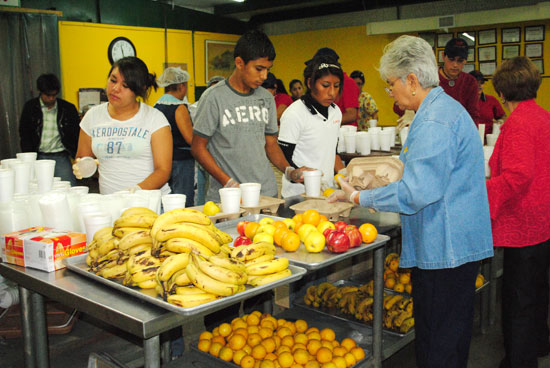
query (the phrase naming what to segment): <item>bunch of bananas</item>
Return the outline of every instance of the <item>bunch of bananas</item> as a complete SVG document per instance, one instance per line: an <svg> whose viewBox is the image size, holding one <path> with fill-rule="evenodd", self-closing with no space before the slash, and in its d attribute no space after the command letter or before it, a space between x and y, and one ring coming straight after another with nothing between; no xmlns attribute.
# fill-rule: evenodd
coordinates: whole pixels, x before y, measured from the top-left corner
<svg viewBox="0 0 550 368"><path fill-rule="evenodd" d="M240 246L232 250L230 257L245 264L245 271L248 276L248 284L255 286L261 286L273 282L291 275L291 271L288 269L289 263L288 259L283 257L275 258L276 249L273 244L266 242L259 242L248 245Z"/></svg>
<svg viewBox="0 0 550 368"><path fill-rule="evenodd" d="M341 286L339 287L327 282L311 286L307 289L304 299L305 304L318 308L337 308L341 313L350 315L360 321L369 322L373 320L373 280L368 283L360 286ZM413 307L412 298L405 297L402 295L393 295L384 294L384 326L389 329L400 332L405 333L414 325L414 320L412 317L412 311Z"/></svg>

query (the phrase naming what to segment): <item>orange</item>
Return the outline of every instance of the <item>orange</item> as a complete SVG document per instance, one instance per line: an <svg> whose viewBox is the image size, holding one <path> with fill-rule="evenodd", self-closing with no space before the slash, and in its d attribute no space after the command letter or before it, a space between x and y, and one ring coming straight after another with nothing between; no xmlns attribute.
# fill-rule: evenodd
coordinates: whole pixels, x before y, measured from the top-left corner
<svg viewBox="0 0 550 368"><path fill-rule="evenodd" d="M359 231L361 234L363 242L368 243L372 243L376 238L378 234L378 232L375 226L369 223L364 223L366 224L362 224L359 228Z"/></svg>
<svg viewBox="0 0 550 368"><path fill-rule="evenodd" d="M220 335L216 335L218 336L215 336L211 339L212 343L217 342L221 344L223 346L225 346L226 342L224 337Z"/></svg>
<svg viewBox="0 0 550 368"><path fill-rule="evenodd" d="M211 344L211 341L207 339L202 339L204 340L199 340L198 347L199 350L203 352L208 352L210 348Z"/></svg>
<svg viewBox="0 0 550 368"><path fill-rule="evenodd" d="M247 318L247 320L246 321L249 326L258 326L260 322L259 316L258 316L255 314L250 314Z"/></svg>
<svg viewBox="0 0 550 368"><path fill-rule="evenodd" d="M296 363L301 364L303 365L307 363L309 359L307 350L301 349L297 349L293 354L294 360Z"/></svg>
<svg viewBox="0 0 550 368"><path fill-rule="evenodd" d="M393 290L397 292L404 292L405 290L405 286L401 283L396 283L394 286Z"/></svg>
<svg viewBox="0 0 550 368"><path fill-rule="evenodd" d="M245 236L251 239L253 239L257 231L260 226L260 224L255 222L250 222L246 225L245 230Z"/></svg>
<svg viewBox="0 0 550 368"><path fill-rule="evenodd" d="M365 354L364 350L360 347L355 347L351 349L350 353L355 357L357 361L359 361L365 358Z"/></svg>
<svg viewBox="0 0 550 368"><path fill-rule="evenodd" d="M277 355L273 353L267 353L264 359L267 360L273 361L277 360Z"/></svg>
<svg viewBox="0 0 550 368"><path fill-rule="evenodd" d="M219 328L217 327L212 330L212 335L215 336L219 335Z"/></svg>
<svg viewBox="0 0 550 368"><path fill-rule="evenodd" d="M285 228L278 228L273 235L274 243L277 245L282 245L282 241L284 237L287 233L291 232L291 231Z"/></svg>
<svg viewBox="0 0 550 368"><path fill-rule="evenodd" d="M301 222L296 222L294 228L292 230L296 233L298 233L299 229L305 224Z"/></svg>
<svg viewBox="0 0 550 368"><path fill-rule="evenodd" d="M279 228L288 229L288 227L283 221L279 220L278 220L276 221L272 224L272 225L279 229Z"/></svg>
<svg viewBox="0 0 550 368"><path fill-rule="evenodd" d="M311 327L309 328L305 331L306 335L313 331L317 332L321 331L316 327Z"/></svg>
<svg viewBox="0 0 550 368"><path fill-rule="evenodd" d="M229 361L228 362L232 361L233 357L233 350L228 347L224 347L220 350L219 354L219 358L225 361Z"/></svg>
<svg viewBox="0 0 550 368"><path fill-rule="evenodd" d="M248 326L247 329L248 334L257 333L259 333L259 327L257 326Z"/></svg>
<svg viewBox="0 0 550 368"><path fill-rule="evenodd" d="M266 350L267 353L272 353L276 348L276 344L274 339L272 338L267 338L263 340L262 340L260 344L264 346Z"/></svg>
<svg viewBox="0 0 550 368"><path fill-rule="evenodd" d="M292 352L293 352L298 349L302 349L307 351L307 348L305 344L299 343L295 343L292 347Z"/></svg>
<svg viewBox="0 0 550 368"><path fill-rule="evenodd" d="M263 345L259 344L252 348L252 352L251 354L255 359L259 360L263 359L266 355L267 353L266 349Z"/></svg>
<svg viewBox="0 0 550 368"><path fill-rule="evenodd" d="M291 348L287 346L280 346L277 350L276 352L278 356L279 355L280 355L285 352L289 352L289 353L291 352Z"/></svg>
<svg viewBox="0 0 550 368"><path fill-rule="evenodd" d="M328 217L324 215L320 214L320 218L319 223L323 222L324 221L328 221Z"/></svg>
<svg viewBox="0 0 550 368"><path fill-rule="evenodd" d="M293 219L292 220L296 222L296 223L300 222L301 224L303 221L303 215L301 214L297 214L291 218Z"/></svg>
<svg viewBox="0 0 550 368"><path fill-rule="evenodd" d="M340 185L340 184L338 180L340 178L344 179L345 177L345 176L341 174L337 174L334 176L334 180L338 185L339 187Z"/></svg>
<svg viewBox="0 0 550 368"><path fill-rule="evenodd" d="M386 288L393 289L396 283L396 281L394 277L387 277L384 283L384 285Z"/></svg>
<svg viewBox="0 0 550 368"><path fill-rule="evenodd" d="M322 346L327 348L332 351L334 347L331 341L325 340L321 340L321 342Z"/></svg>
<svg viewBox="0 0 550 368"><path fill-rule="evenodd" d="M282 326L289 328L292 334L294 335L297 331L297 329L293 321L288 321Z"/></svg>
<svg viewBox="0 0 550 368"><path fill-rule="evenodd" d="M286 320L281 318L282 319L277 319L277 327L279 327L279 328L283 326L285 322L286 323L287 321Z"/></svg>
<svg viewBox="0 0 550 368"><path fill-rule="evenodd" d="M223 323L218 327L220 335L224 337L228 336L231 333L232 329L230 324L226 323Z"/></svg>
<svg viewBox="0 0 550 368"><path fill-rule="evenodd" d="M336 339L332 341L333 348L334 347L339 347L340 345L340 344Z"/></svg>
<svg viewBox="0 0 550 368"><path fill-rule="evenodd" d="M240 350L241 349L246 345L247 341L247 340L243 335L239 334L234 334L236 335L232 336L228 343L228 346L234 351Z"/></svg>
<svg viewBox="0 0 550 368"><path fill-rule="evenodd" d="M350 367L356 364L357 361L354 355L353 354L348 352L344 355L344 359L346 360L347 367Z"/></svg>
<svg viewBox="0 0 550 368"><path fill-rule="evenodd" d="M340 344L342 347L346 348L348 352L353 348L357 346L356 341L351 338L348 337L343 339Z"/></svg>
<svg viewBox="0 0 550 368"><path fill-rule="evenodd" d="M291 335L293 335L292 334L291 330L287 327L282 327L277 330L277 336L278 336L282 339L286 336Z"/></svg>
<svg viewBox="0 0 550 368"><path fill-rule="evenodd" d="M279 336L275 335L274 334L273 338L275 342L277 348L279 348L281 345L281 340L282 340Z"/></svg>
<svg viewBox="0 0 550 368"><path fill-rule="evenodd" d="M259 368L275 368L275 365L273 361L271 360L269 360L265 359L267 360L262 360L260 363Z"/></svg>
<svg viewBox="0 0 550 368"><path fill-rule="evenodd" d="M320 335L322 340L333 341L335 338L335 333L332 329L328 328L324 328L326 329L321 330Z"/></svg>
<svg viewBox="0 0 550 368"><path fill-rule="evenodd" d="M246 355L241 359L240 364L241 368L253 368L255 364L255 358L250 355Z"/></svg>
<svg viewBox="0 0 550 368"><path fill-rule="evenodd" d="M213 334L212 333L208 331L205 331L201 333L199 337L199 340L211 340L213 336Z"/></svg>
<svg viewBox="0 0 550 368"><path fill-rule="evenodd" d="M265 318L261 320L260 325L262 328L266 328L271 330L275 330L275 326L276 322L275 321L275 325L271 318Z"/></svg>
<svg viewBox="0 0 550 368"><path fill-rule="evenodd" d="M249 334L248 330L245 328L239 328L235 330L233 335L237 335L238 334L244 336L246 340L247 339Z"/></svg>
<svg viewBox="0 0 550 368"><path fill-rule="evenodd" d="M281 246L285 251L289 252L293 252L297 250L300 246L300 238L297 233L288 232L286 236L284 238L282 242Z"/></svg>
<svg viewBox="0 0 550 368"><path fill-rule="evenodd" d="M319 363L315 360L310 360L305 364L304 368L320 368L320 367Z"/></svg>
<svg viewBox="0 0 550 368"><path fill-rule="evenodd" d="M296 328L297 332L304 332L307 330L308 326L307 322L304 320L297 320L295 323Z"/></svg>
<svg viewBox="0 0 550 368"><path fill-rule="evenodd" d="M242 350L246 352L248 354L250 354L252 350L252 346L251 348L248 344L244 346Z"/></svg>
<svg viewBox="0 0 550 368"><path fill-rule="evenodd" d="M294 339L292 335L286 335L288 336L284 336L281 341L281 345L283 345L291 347L294 345Z"/></svg>
<svg viewBox="0 0 550 368"><path fill-rule="evenodd" d="M412 294L412 284L409 284L405 285L405 291L410 294Z"/></svg>
<svg viewBox="0 0 550 368"><path fill-rule="evenodd" d="M262 337L258 334L257 333L253 333L249 335L247 340L247 344L253 348L258 345L262 341Z"/></svg>
<svg viewBox="0 0 550 368"><path fill-rule="evenodd" d="M316 356L316 360L321 364L330 362L332 359L333 355L331 350L325 347L322 347L317 350Z"/></svg>
<svg viewBox="0 0 550 368"><path fill-rule="evenodd" d="M402 273L399 278L399 282L404 285L406 285L410 283L410 274L406 273Z"/></svg>
<svg viewBox="0 0 550 368"><path fill-rule="evenodd" d="M321 368L337 368L335 364L331 361L329 362L323 363L321 366Z"/></svg>
<svg viewBox="0 0 550 368"><path fill-rule="evenodd" d="M333 352L333 356L340 357L342 357L348 352L346 348L339 346L338 347L334 347Z"/></svg>
<svg viewBox="0 0 550 368"><path fill-rule="evenodd" d="M308 340L321 340L321 338L320 333L316 331L311 331L313 332L307 333Z"/></svg>
<svg viewBox="0 0 550 368"><path fill-rule="evenodd" d="M321 341L319 340L309 340L307 345L307 349L308 351L311 355L315 355L317 352L322 346Z"/></svg>
<svg viewBox="0 0 550 368"><path fill-rule="evenodd" d="M217 342L213 342L210 347L209 352L212 355L218 357L219 355L220 350L223 348L223 345Z"/></svg>
<svg viewBox="0 0 550 368"><path fill-rule="evenodd" d="M320 215L318 211L314 209L307 209L302 215L302 222L306 224L311 224L315 226L319 224L320 219Z"/></svg>
<svg viewBox="0 0 550 368"><path fill-rule="evenodd" d="M281 367L286 368L287 368L291 367L294 362L294 358L292 354L289 352L284 352L278 355L278 361Z"/></svg>
<svg viewBox="0 0 550 368"><path fill-rule="evenodd" d="M262 327L261 329L260 327L259 333L263 340L269 337L273 336L273 329L268 328L264 327Z"/></svg>
<svg viewBox="0 0 550 368"><path fill-rule="evenodd" d="M390 261L389 269L390 269L395 272L399 267L399 259L394 259Z"/></svg>
<svg viewBox="0 0 550 368"><path fill-rule="evenodd" d="M295 364L292 365L291 368L304 368L303 365L295 363Z"/></svg>
<svg viewBox="0 0 550 368"><path fill-rule="evenodd" d="M233 320L231 324L232 330L234 331L240 328L247 328L247 324L244 320L240 318L237 318Z"/></svg>
<svg viewBox="0 0 550 368"><path fill-rule="evenodd" d="M235 351L233 355L233 362L238 365L240 365L240 363L243 357L247 355L247 353L243 350L237 350L239 351Z"/></svg>
<svg viewBox="0 0 550 368"><path fill-rule="evenodd" d="M307 344L308 340L309 340L306 334L302 333L298 332L300 333L296 333L294 336L295 343L303 344Z"/></svg>

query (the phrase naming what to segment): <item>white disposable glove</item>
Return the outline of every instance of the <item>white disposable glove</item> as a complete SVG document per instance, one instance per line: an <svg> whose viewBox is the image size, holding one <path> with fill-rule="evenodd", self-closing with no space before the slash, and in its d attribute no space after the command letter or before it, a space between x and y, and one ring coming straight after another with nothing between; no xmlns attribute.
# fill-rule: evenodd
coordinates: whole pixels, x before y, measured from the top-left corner
<svg viewBox="0 0 550 368"><path fill-rule="evenodd" d="M80 180L83 178L81 173L80 170L79 166L77 164L80 160L80 158L77 158L72 166L73 173L76 179Z"/></svg>
<svg viewBox="0 0 550 368"><path fill-rule="evenodd" d="M139 191L143 189L138 185L136 183L136 185L129 187L128 187L123 190L128 191L131 193L136 193L134 192Z"/></svg>
<svg viewBox="0 0 550 368"><path fill-rule="evenodd" d="M349 184L345 178L339 177L338 182L342 189L340 190L336 190L328 197L327 202L332 203L338 201L347 201L357 205L356 198L359 194L359 191L355 190L355 188Z"/></svg>
<svg viewBox="0 0 550 368"><path fill-rule="evenodd" d="M410 123L414 120L415 114L416 113L412 110L405 110L405 111L404 115L400 117L397 121L398 124L396 128L396 132L398 132L403 128L410 125Z"/></svg>
<svg viewBox="0 0 550 368"><path fill-rule="evenodd" d="M240 183L237 181L231 178L225 183L224 188L236 188L240 187Z"/></svg>

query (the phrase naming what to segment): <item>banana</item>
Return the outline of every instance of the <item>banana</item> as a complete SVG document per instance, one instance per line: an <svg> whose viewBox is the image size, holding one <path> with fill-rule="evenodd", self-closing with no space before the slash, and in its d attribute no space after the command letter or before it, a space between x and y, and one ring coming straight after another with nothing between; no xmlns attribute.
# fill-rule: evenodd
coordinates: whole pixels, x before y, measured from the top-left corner
<svg viewBox="0 0 550 368"><path fill-rule="evenodd" d="M194 240L185 238L173 238L166 241L164 245L165 249L177 253L196 253L206 258L215 254L209 248L198 242Z"/></svg>
<svg viewBox="0 0 550 368"><path fill-rule="evenodd" d="M152 239L150 235L150 230L146 229L142 229L142 230L130 233L121 238L118 245L118 248L123 251L131 248L135 246L143 244L152 243Z"/></svg>
<svg viewBox="0 0 550 368"><path fill-rule="evenodd" d="M125 263L119 265L118 264L112 267L106 268L101 269L97 274L98 275L108 279L122 279L126 276L127 272L127 268Z"/></svg>
<svg viewBox="0 0 550 368"><path fill-rule="evenodd" d="M219 281L234 284L241 285L245 284L247 280L247 276L246 272L236 272L213 264L205 260L201 257L195 254L192 254L193 261L203 273Z"/></svg>
<svg viewBox="0 0 550 368"><path fill-rule="evenodd" d="M99 256L99 252L98 252L97 248L96 248L89 250L89 255L92 260L96 261Z"/></svg>
<svg viewBox="0 0 550 368"><path fill-rule="evenodd" d="M163 281L168 281L175 272L185 268L189 262L189 253L181 253L174 255L170 256L163 261L158 271L158 280Z"/></svg>
<svg viewBox="0 0 550 368"><path fill-rule="evenodd" d="M86 262L87 266L92 267L92 266L94 262L93 258L92 258L89 253L86 258Z"/></svg>
<svg viewBox="0 0 550 368"><path fill-rule="evenodd" d="M411 317L402 322L400 329L400 332L405 333L407 333L414 325L414 319L415 318Z"/></svg>
<svg viewBox="0 0 550 368"><path fill-rule="evenodd" d="M209 293L201 293L203 294L189 295L169 295L166 300L170 303L183 308L189 308L193 307L209 302L216 300L220 297L216 295Z"/></svg>
<svg viewBox="0 0 550 368"><path fill-rule="evenodd" d="M252 280L248 282L251 285L255 287L267 284L278 280L284 278L288 277L292 275L292 272L288 268L284 270L279 272L267 275L259 276L256 277Z"/></svg>
<svg viewBox="0 0 550 368"><path fill-rule="evenodd" d="M396 253L389 253L385 258L384 265L385 263L385 268L388 268L392 260L395 259L399 258L399 255Z"/></svg>
<svg viewBox="0 0 550 368"><path fill-rule="evenodd" d="M399 301L402 299L403 299L403 295L392 295L388 300L384 302L384 309L389 310Z"/></svg>
<svg viewBox="0 0 550 368"><path fill-rule="evenodd" d="M97 263L99 264L103 263L107 261L117 261L120 256L120 252L117 250L119 249L114 249L112 250L98 258L97 259Z"/></svg>
<svg viewBox="0 0 550 368"><path fill-rule="evenodd" d="M182 209L175 209L164 213L157 217L155 222L152 227L151 232L152 237L155 238L157 234L162 228L169 227L174 224L179 223L193 223L201 225L211 225L212 223L209 217L200 211L192 209L184 208Z"/></svg>
<svg viewBox="0 0 550 368"><path fill-rule="evenodd" d="M226 283L216 280L205 274L200 271L194 262L190 262L186 269L187 274L189 278L193 284L206 292L221 296L229 296L234 294L240 289L239 285Z"/></svg>
<svg viewBox="0 0 550 368"><path fill-rule="evenodd" d="M89 251L93 249L96 249L97 247L97 242L96 240L92 240L86 247L86 250ZM111 235L110 232L109 235Z"/></svg>
<svg viewBox="0 0 550 368"><path fill-rule="evenodd" d="M153 280L156 282L155 278L158 270L160 266L156 265L158 266L154 266L146 267L141 269L136 272L132 273L132 281L137 284L144 282L144 281Z"/></svg>
<svg viewBox="0 0 550 368"><path fill-rule="evenodd" d="M160 260L150 255L152 250L148 249L137 253L129 257L127 264L128 271L133 274L139 271L144 268L149 268L155 266L160 266Z"/></svg>
<svg viewBox="0 0 550 368"><path fill-rule="evenodd" d="M137 286L142 289L155 289L157 285L157 283L155 279L151 279L137 283Z"/></svg>
<svg viewBox="0 0 550 368"><path fill-rule="evenodd" d="M156 212L148 208L144 207L133 207L127 209L123 211L120 217L123 217L135 215L144 215L153 216L157 217L158 215Z"/></svg>
<svg viewBox="0 0 550 368"><path fill-rule="evenodd" d="M227 257L229 257L231 253L232 249L231 248L228 244L223 244L220 248L220 253L223 253L227 255Z"/></svg>
<svg viewBox="0 0 550 368"><path fill-rule="evenodd" d="M374 299L371 297L365 297L367 298L363 298L356 308L356 310L358 313L363 314L366 312L367 308L374 304L373 303Z"/></svg>
<svg viewBox="0 0 550 368"><path fill-rule="evenodd" d="M112 235L117 237L119 238L123 238L124 236L134 232L141 231L145 230L141 227L122 227L120 228L114 228L112 232Z"/></svg>
<svg viewBox="0 0 550 368"><path fill-rule="evenodd" d="M246 273L250 275L258 276L276 273L288 269L289 262L287 258L282 257L270 261L262 262L248 266L246 268Z"/></svg>
<svg viewBox="0 0 550 368"><path fill-rule="evenodd" d="M106 260L100 263L96 263L93 268L92 266L92 271L96 273L96 274L101 270L105 268L110 268L115 266L119 264L118 263L117 260Z"/></svg>
<svg viewBox="0 0 550 368"><path fill-rule="evenodd" d="M226 256L221 254L214 255L207 258L209 262L217 266L219 266L238 273L245 272L246 267L245 264L235 259Z"/></svg>
<svg viewBox="0 0 550 368"><path fill-rule="evenodd" d="M131 215L127 216L120 217L114 221L114 228L132 227L145 228L151 228L155 220L158 216L154 215L155 216L149 215Z"/></svg>
<svg viewBox="0 0 550 368"><path fill-rule="evenodd" d="M97 248L99 256L101 256L105 255L111 251L118 248L119 239L111 235L110 239L107 240L101 243Z"/></svg>
<svg viewBox="0 0 550 368"><path fill-rule="evenodd" d="M201 289L195 286L181 286L175 288L175 293L178 295L191 295L204 294L205 292Z"/></svg>
<svg viewBox="0 0 550 368"><path fill-rule="evenodd" d="M143 244L137 245L126 250L126 253L131 256L132 255L142 251L145 250L149 249L150 250L152 246L152 243L147 243Z"/></svg>
<svg viewBox="0 0 550 368"><path fill-rule="evenodd" d="M193 283L191 281L189 278L185 269L176 272L172 277L169 282L169 286L168 290L170 290L173 286L174 285L181 286L185 286Z"/></svg>
<svg viewBox="0 0 550 368"><path fill-rule="evenodd" d="M276 254L276 249L274 245L266 242L259 242L244 246L240 246L234 249L231 254L231 258L233 258L245 262L259 257L269 253Z"/></svg>
<svg viewBox="0 0 550 368"><path fill-rule="evenodd" d="M208 248L214 253L220 253L220 243L213 232L205 226L188 223L182 224L174 224L159 229L155 235L151 230L152 235L154 235L156 240L161 242L166 241L172 238L186 238L197 241Z"/></svg>
<svg viewBox="0 0 550 368"><path fill-rule="evenodd" d="M273 253L268 253L264 255L249 261L248 261L245 263L247 267L255 264L272 260L276 257L275 256Z"/></svg>
<svg viewBox="0 0 550 368"><path fill-rule="evenodd" d="M410 313L406 311L402 311L398 316L394 318L393 322L393 326L398 329L400 329L401 326L405 320L412 317L412 312Z"/></svg>
<svg viewBox="0 0 550 368"><path fill-rule="evenodd" d="M220 243L225 244L230 243L234 240L233 239L228 233L224 232L216 227L212 222L211 225L208 227L212 230L213 230L220 239Z"/></svg>
<svg viewBox="0 0 550 368"><path fill-rule="evenodd" d="M112 235L112 233L113 227L103 227L95 232L93 237L94 238L92 239L97 241L107 235Z"/></svg>

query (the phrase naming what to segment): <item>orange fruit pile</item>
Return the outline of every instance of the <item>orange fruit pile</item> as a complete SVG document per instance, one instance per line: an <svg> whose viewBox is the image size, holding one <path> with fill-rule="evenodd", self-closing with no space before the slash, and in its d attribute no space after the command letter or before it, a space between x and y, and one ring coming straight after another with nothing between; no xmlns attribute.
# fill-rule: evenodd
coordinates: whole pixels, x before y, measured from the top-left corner
<svg viewBox="0 0 550 368"><path fill-rule="evenodd" d="M329 328L319 329L315 327L309 327L305 320L298 320L294 322L275 318L269 314L262 314L257 310L250 314L236 318L230 323L222 323L211 332L205 331L199 336L198 349L225 361L234 363L242 368L348 368L365 358L365 351L351 338L345 338L339 342L336 338L335 332Z"/></svg>

